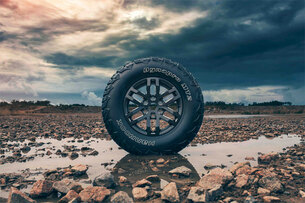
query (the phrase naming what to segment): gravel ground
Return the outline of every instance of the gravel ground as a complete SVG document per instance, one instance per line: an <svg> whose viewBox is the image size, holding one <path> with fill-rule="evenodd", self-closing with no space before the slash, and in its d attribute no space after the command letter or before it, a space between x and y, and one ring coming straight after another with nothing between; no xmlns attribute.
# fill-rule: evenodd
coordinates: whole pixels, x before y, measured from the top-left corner
<svg viewBox="0 0 305 203"><path fill-rule="evenodd" d="M9 203L21 198L24 202L41 201L59 201L64 202L95 201L116 202L122 199L141 202L160 202L164 201L175 202L245 202L305 202L305 148L304 141L299 144L286 148L283 152L258 155L258 166L253 166L243 159L231 167L221 166L207 166L208 173L199 175L186 159L180 155L149 157L133 157L129 155L118 163L102 163L106 166L114 165L93 180L88 181L87 171L91 167L81 163L78 165L63 167L43 172L41 180L32 180L30 172L25 170L21 173L0 173L0 184L1 190L10 191ZM54 153L60 156L78 160L78 156L100 156L94 148L88 147L73 147L65 146L62 150L43 148L44 143L36 141L39 137L60 140L67 138L74 138L79 142L87 142L93 139L111 139L104 126L100 114L51 114L8 116L0 116L0 165L18 162L28 162L40 156L49 156ZM259 117L239 118L205 118L202 126L197 136L190 145L213 143L245 141L251 139L257 139L261 136L265 136L271 139L284 134L297 134L304 140L305 134L305 114L296 115L275 115ZM38 149L34 155L25 155L31 149ZM15 141L22 141L17 145ZM164 179L171 180L164 183ZM131 168L140 170L127 170ZM254 157L248 157L249 161Z"/></svg>

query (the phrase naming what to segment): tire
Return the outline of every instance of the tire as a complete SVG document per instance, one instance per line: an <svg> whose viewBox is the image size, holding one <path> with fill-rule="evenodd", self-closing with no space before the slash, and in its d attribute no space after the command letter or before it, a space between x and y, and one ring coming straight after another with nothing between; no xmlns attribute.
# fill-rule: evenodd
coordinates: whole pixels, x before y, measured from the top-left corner
<svg viewBox="0 0 305 203"><path fill-rule="evenodd" d="M194 77L181 65L167 59L151 57L136 60L132 62L129 62L122 67L112 76L105 89L103 97L102 108L102 114L105 126L114 141L122 148L130 153L139 155L158 154L170 154L178 152L188 145L196 135L202 123L204 110L202 93L200 88Z"/></svg>

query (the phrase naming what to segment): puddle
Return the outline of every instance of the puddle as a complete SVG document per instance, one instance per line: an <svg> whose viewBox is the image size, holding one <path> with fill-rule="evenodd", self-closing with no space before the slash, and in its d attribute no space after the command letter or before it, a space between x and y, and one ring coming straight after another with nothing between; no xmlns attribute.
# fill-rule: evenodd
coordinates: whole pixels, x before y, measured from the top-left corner
<svg viewBox="0 0 305 203"><path fill-rule="evenodd" d="M178 155L162 156L137 156L131 155L118 147L115 142L106 140L94 139L80 143L78 142L72 142L73 138L68 138L60 141L53 139L37 139L36 142L44 142L45 144L39 147L33 148L25 155L29 156L37 153L36 150L47 148L54 149L52 156L38 156L29 161L21 163L17 162L0 165L0 173L20 173L26 169L31 171L31 176L27 178L37 180L43 178L42 172L48 169L54 169L58 167L66 167L70 165L83 164L90 165L87 172L89 179L93 180L98 175L102 172L113 168L112 173L117 181L122 174L132 183L153 174L158 174L162 181L152 186L155 188L162 188L162 184L173 181L173 176L168 175L168 171L182 165L186 166L192 170L191 176L183 181L196 182L201 176L207 172L204 168L205 164L224 165L230 167L236 162L241 162L246 161L244 157L254 157L255 160L250 162L252 166L257 165L257 161L258 153L280 152L286 147L292 146L301 142L301 138L296 135L283 135L272 139L262 137L242 142L233 142L206 144L198 144L195 146L189 146L183 150ZM77 159L72 160L67 157L63 158L55 154L56 149L63 149L63 145L74 145L78 148L87 146L93 148L100 153L96 156L85 156L80 155ZM156 164L156 159L162 158L169 163L161 167ZM0 190L0 197L8 198L8 191ZM30 192L31 186L21 190L25 192ZM117 188L131 193L130 188ZM179 185L179 179L174 180Z"/></svg>
<svg viewBox="0 0 305 203"><path fill-rule="evenodd" d="M257 114L247 115L241 114L231 115L233 114L228 115L224 114L222 115L207 115L203 117L208 118L246 118L261 117L268 117L272 115Z"/></svg>

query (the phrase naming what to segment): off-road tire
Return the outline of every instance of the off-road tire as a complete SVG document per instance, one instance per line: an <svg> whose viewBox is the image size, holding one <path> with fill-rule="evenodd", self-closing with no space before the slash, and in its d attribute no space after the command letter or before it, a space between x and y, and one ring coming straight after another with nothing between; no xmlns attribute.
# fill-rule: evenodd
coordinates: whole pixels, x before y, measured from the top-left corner
<svg viewBox="0 0 305 203"><path fill-rule="evenodd" d="M150 57L128 62L123 66L112 76L105 89L103 97L102 108L102 114L105 126L112 138L120 147L133 154L143 155L152 154L170 154L178 152L188 145L196 135L202 123L204 109L202 92L194 77L181 65L170 60L162 58ZM146 84L146 91L145 95L139 89L135 90L141 82ZM137 110L142 116L133 119L134 114ZM144 124L134 123L144 118ZM166 100L164 95L168 95L172 99ZM172 118L168 119L166 112L170 117L172 112ZM162 94L160 88L166 89ZM154 93L152 93L152 86L154 86ZM136 99L139 95L144 95ZM163 125L159 124L163 121ZM151 126L155 123L155 127Z"/></svg>

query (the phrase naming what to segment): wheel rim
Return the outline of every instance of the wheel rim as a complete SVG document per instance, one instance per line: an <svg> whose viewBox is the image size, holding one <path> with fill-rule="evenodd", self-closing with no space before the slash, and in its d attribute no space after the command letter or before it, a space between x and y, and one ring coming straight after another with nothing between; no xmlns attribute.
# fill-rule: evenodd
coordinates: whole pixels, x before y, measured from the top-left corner
<svg viewBox="0 0 305 203"><path fill-rule="evenodd" d="M149 77L140 80L136 82L130 87L125 96L124 103L124 109L125 117L131 127L141 134L148 136L157 136L162 135L174 129L177 125L181 118L183 105L182 104L182 99L180 93L174 85L168 81L158 77Z"/></svg>

